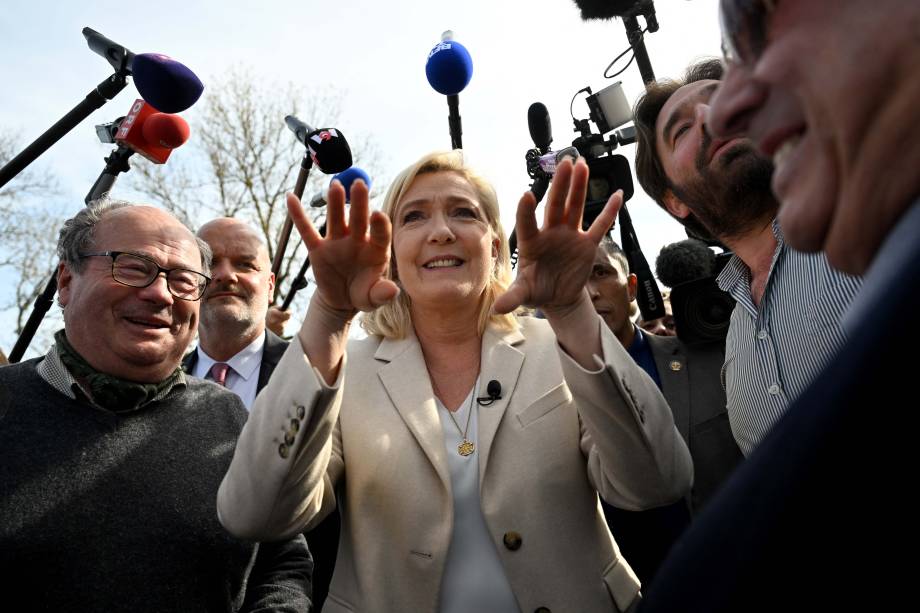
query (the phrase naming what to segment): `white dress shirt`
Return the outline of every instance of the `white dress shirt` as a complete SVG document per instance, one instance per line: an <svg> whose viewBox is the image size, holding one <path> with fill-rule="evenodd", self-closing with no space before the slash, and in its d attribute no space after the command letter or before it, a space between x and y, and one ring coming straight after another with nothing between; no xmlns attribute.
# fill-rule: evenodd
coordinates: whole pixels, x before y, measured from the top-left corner
<svg viewBox="0 0 920 613"><path fill-rule="evenodd" d="M225 362L230 366L225 383L227 388L240 396L248 411L251 407L256 396L266 334L262 333L250 344ZM198 358L192 374L200 378L208 378L211 367L218 361L207 354L199 344L197 351Z"/></svg>

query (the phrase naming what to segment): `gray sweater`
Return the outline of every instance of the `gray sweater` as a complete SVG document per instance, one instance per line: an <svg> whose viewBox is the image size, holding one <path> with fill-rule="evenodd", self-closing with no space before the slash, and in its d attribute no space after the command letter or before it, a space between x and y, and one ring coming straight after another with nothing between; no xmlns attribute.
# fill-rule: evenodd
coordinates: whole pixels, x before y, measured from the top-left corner
<svg viewBox="0 0 920 613"><path fill-rule="evenodd" d="M311 562L302 537L281 543L259 545L238 540L222 530L215 512L216 492L231 459L235 443L247 415L237 396L211 383L191 378L163 398L137 411L118 415L67 397L52 387L36 371L37 359L0 369L0 610L197 612L202 611L307 611Z"/></svg>

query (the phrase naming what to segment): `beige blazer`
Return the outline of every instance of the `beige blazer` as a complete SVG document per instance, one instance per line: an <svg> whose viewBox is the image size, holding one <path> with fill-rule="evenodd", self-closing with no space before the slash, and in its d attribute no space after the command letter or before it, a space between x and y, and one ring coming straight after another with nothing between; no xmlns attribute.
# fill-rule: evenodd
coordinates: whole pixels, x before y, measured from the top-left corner
<svg viewBox="0 0 920 613"><path fill-rule="evenodd" d="M292 342L264 391L258 396L217 496L220 521L233 535L254 540L281 539L312 527L339 503L343 527L336 567L324 612L437 612L442 573L450 541L453 509L445 443L420 344L412 336L401 340L368 339L349 343L345 365L334 388L327 387L306 360L299 342ZM478 453L482 511L522 612L545 607L554 613L623 611L633 602L640 587L637 578L620 555L599 509L597 493L618 507L639 510L677 501L692 485L692 462L660 391L598 318L604 354L595 373L584 370L560 349L548 324L542 320L521 317L519 331L487 330L482 340L481 379L500 381L503 399L479 410Z"/></svg>

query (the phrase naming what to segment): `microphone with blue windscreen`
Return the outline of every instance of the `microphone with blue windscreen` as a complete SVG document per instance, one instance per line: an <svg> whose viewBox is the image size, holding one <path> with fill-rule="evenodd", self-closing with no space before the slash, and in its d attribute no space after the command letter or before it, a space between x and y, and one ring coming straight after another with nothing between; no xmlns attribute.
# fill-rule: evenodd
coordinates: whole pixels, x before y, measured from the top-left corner
<svg viewBox="0 0 920 613"><path fill-rule="evenodd" d="M471 56L465 47L454 40L452 31L448 30L443 33L441 42L434 46L429 53L426 65L426 76L433 89L447 97L449 109L449 127L452 145L452 149L462 149L462 136L461 118L459 114L459 94L468 84L471 79L473 69Z"/></svg>

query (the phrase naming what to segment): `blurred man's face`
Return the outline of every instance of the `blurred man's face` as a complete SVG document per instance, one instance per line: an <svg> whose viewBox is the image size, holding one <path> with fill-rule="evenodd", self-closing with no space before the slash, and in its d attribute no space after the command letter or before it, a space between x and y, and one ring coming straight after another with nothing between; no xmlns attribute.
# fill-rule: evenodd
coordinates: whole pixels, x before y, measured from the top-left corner
<svg viewBox="0 0 920 613"><path fill-rule="evenodd" d="M635 298L637 283L635 275L627 274L620 263L608 255L602 248L598 246L592 271L587 286L588 291L595 309L618 339L623 337L628 327L633 325L629 316L630 304Z"/></svg>
<svg viewBox="0 0 920 613"><path fill-rule="evenodd" d="M768 223L775 213L775 202L769 192L769 182L772 166L767 160L757 155L750 141L745 138L713 139L706 130L706 119L709 109L709 100L720 82L713 80L704 80L687 84L674 92L661 109L656 122L656 152L671 185L666 204L671 213L682 219L692 212L715 237L722 238L740 235L754 227Z"/></svg>
<svg viewBox="0 0 920 613"><path fill-rule="evenodd" d="M795 248L808 251L825 250L832 265L851 273L863 273L892 222L920 188L920 145L911 130L918 118L916 108L920 93L916 70L905 70L905 58L916 58L920 28L920 6L915 2L880 0L869 5L853 0L774 1L723 0L723 34L730 50L726 75L713 101L708 123L716 139L748 135L763 154L772 158L776 166L771 186L782 204L779 217L786 239Z"/></svg>

